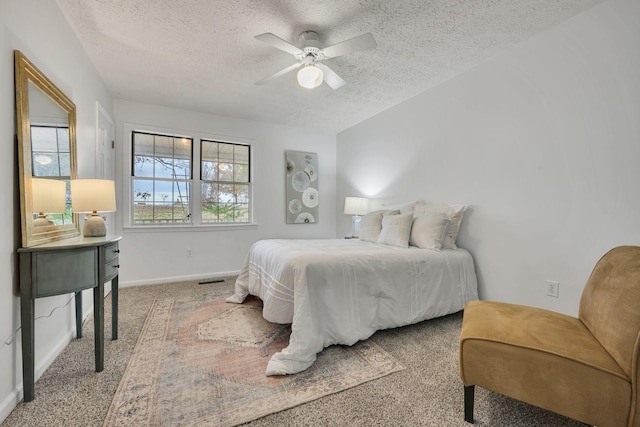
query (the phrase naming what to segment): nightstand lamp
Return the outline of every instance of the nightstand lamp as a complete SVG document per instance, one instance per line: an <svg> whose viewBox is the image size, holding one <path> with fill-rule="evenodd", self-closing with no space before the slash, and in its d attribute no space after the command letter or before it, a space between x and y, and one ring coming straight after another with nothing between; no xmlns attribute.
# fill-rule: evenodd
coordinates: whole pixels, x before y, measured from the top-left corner
<svg viewBox="0 0 640 427"><path fill-rule="evenodd" d="M344 214L348 215L352 215L352 238L358 238L359 234L359 228L361 219L360 215L365 215L368 211L369 200L367 198L357 197L346 197L345 200L344 210Z"/></svg>
<svg viewBox="0 0 640 427"><path fill-rule="evenodd" d="M97 212L112 212L116 210L115 190L115 186L114 182L110 180L94 179L79 179L71 181L72 209L74 213L86 213L90 212L92 215L86 218L83 230L83 236L88 237L101 237L106 235L106 224L104 220Z"/></svg>
<svg viewBox="0 0 640 427"><path fill-rule="evenodd" d="M34 227L53 225L53 221L47 218L45 214L60 213L64 213L66 206L66 182L61 180L38 178L33 178L31 181L32 211L38 213L38 217L33 222Z"/></svg>

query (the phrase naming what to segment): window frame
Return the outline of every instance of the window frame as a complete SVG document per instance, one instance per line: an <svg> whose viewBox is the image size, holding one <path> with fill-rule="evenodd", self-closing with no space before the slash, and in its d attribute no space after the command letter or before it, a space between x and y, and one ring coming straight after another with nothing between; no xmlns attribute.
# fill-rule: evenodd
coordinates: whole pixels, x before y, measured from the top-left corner
<svg viewBox="0 0 640 427"><path fill-rule="evenodd" d="M198 176L200 189L199 211L200 219L200 224L204 225L215 224L246 224L251 222L252 214L252 197L251 190L252 186L251 155L252 149L251 145L247 144L209 139L210 138L201 138L199 142L199 172ZM202 188L203 184L208 185L232 185L230 186L241 185L247 187L248 198L247 207L248 211L247 214L248 220L241 222L204 222L202 216L202 207L203 203L202 194ZM247 181L235 181L235 169L232 173L233 179L230 181L219 179L204 179L202 169L203 161L203 149L204 143L221 144L232 146L234 152L231 163L235 167L244 163L237 163L235 156L235 146L247 147ZM217 157L218 163L220 163L220 157ZM237 201L232 204L238 204Z"/></svg>
<svg viewBox="0 0 640 427"><path fill-rule="evenodd" d="M193 223L192 206L192 200L193 192L192 188L193 178L194 148L194 140L190 137L162 134L153 132L133 130L131 139L132 149L130 169L132 184L132 200L130 200L131 206L135 206L138 194L135 187L135 181L151 181L153 189L151 193L155 192L155 188L163 183L171 185L171 193L177 187L178 191L183 184L187 193L187 210L186 219L182 221L174 219L174 206L176 202L172 198L171 205L171 220L164 222L160 220L156 221L155 214L159 201L152 198L150 203L152 208L152 218L150 223L146 224L142 222L136 223L136 211L133 207L130 219L132 225L140 226L155 225L162 226L167 224L172 225L189 225ZM180 139L190 141L188 160L189 164L188 173L188 177L167 177L157 173L158 164L162 162L159 159L171 160L174 166L179 158L175 156L176 149L174 144ZM151 137L154 139L153 148L153 154L143 156L149 158L151 162L153 171L152 175L136 175L135 171L137 162L137 157L142 155L136 153L135 135ZM164 137L173 139L171 149L172 155L166 157L156 154L156 137ZM149 197L153 194L146 193Z"/></svg>
<svg viewBox="0 0 640 427"><path fill-rule="evenodd" d="M125 141L123 152L123 169L122 174L123 180L122 215L123 229L129 231L201 231L205 230L209 231L239 229L254 229L258 226L255 221L254 170L255 145L253 140L247 138L223 136L212 133L188 132L150 126L137 125L132 123L123 123L123 141ZM191 223L167 223L135 224L133 219L134 185L133 167L134 159L133 136L135 132L179 138L187 138L192 139L191 178L188 182L191 192L189 198L191 217ZM249 190L249 215L248 222L203 223L201 215L201 140L249 146Z"/></svg>

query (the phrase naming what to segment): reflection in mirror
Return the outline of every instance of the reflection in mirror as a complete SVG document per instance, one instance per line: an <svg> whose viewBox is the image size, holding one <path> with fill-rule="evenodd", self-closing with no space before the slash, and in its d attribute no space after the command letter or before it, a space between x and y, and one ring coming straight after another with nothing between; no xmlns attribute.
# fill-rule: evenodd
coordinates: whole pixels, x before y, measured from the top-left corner
<svg viewBox="0 0 640 427"><path fill-rule="evenodd" d="M34 125L33 121L30 129L31 133L32 159L33 176L70 176L69 134L67 125L62 126L58 125Z"/></svg>
<svg viewBox="0 0 640 427"><path fill-rule="evenodd" d="M71 212L70 193L71 165L69 124L68 113L36 87L30 80L28 84L30 133L31 137L32 177L39 177L56 178L63 183L63 198L65 209L52 211L48 211L52 225L71 224L74 220ZM42 202L37 198L49 196L36 191L35 182L32 182L33 206L33 214L40 217L41 211L35 207ZM48 187L52 189L53 184L49 183ZM46 180L38 180L42 182Z"/></svg>
<svg viewBox="0 0 640 427"><path fill-rule="evenodd" d="M15 51L16 99L18 126L22 228L22 242L24 247L75 236L79 234L77 215L73 215L71 211L70 180L75 178L76 172L75 147L75 106L67 96L63 93L26 58L19 51Z"/></svg>
<svg viewBox="0 0 640 427"><path fill-rule="evenodd" d="M35 217L33 224L34 227L40 227L54 225L58 222L52 215L62 215L63 217L66 210L66 189L67 185L63 180L33 178L32 183L33 209Z"/></svg>

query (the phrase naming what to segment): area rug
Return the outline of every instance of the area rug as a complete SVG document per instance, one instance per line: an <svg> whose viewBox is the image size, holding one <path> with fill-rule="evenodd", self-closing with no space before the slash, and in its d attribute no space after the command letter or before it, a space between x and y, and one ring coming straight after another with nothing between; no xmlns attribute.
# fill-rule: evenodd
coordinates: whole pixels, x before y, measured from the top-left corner
<svg viewBox="0 0 640 427"><path fill-rule="evenodd" d="M104 426L234 426L344 390L403 369L403 365L371 341L362 341L352 346L330 346L319 354L316 362L307 370L298 374L278 377L265 377L265 369L272 354L287 346L290 333L290 326L270 323L263 319L261 300L250 297L241 305L228 303L222 298L211 301L183 301L168 299L154 301L104 422Z"/></svg>

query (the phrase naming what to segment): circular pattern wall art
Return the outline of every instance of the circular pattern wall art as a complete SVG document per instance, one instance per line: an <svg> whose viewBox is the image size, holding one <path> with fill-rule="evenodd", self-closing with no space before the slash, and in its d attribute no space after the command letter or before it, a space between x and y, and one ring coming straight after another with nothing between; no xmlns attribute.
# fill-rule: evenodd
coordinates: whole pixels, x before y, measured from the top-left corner
<svg viewBox="0 0 640 427"><path fill-rule="evenodd" d="M319 202L318 193L318 159L316 153L293 151L285 151L286 173L286 200L287 204L286 219L286 223L314 223L318 221Z"/></svg>

